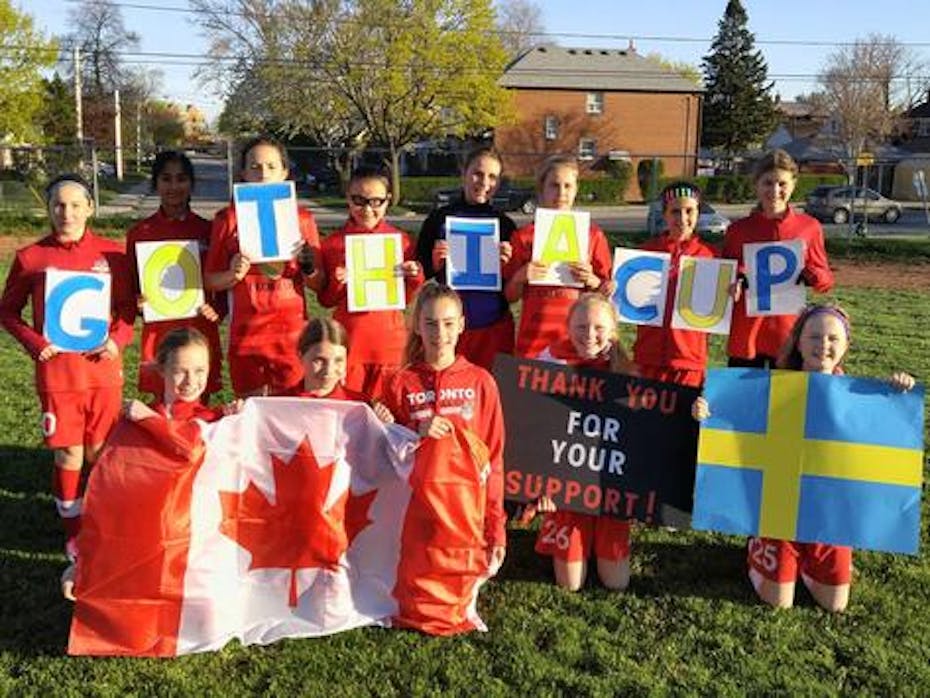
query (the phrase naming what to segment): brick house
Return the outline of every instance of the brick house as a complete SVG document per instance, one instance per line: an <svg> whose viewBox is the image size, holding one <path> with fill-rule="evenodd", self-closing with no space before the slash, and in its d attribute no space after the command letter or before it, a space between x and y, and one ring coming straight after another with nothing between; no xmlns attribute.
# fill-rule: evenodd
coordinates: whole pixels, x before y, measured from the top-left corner
<svg viewBox="0 0 930 698"><path fill-rule="evenodd" d="M511 92L515 122L495 129L495 145L502 152L508 173L515 176L531 175L544 156L557 152L574 153L593 170L602 169L607 159L630 159L634 168L634 175L626 194L627 200L642 199L635 175L637 163L643 159L662 158L665 176L691 176L695 174L699 144L702 88L651 58L638 55L632 45L626 50L577 48L543 45L527 51L507 68L498 83Z"/></svg>

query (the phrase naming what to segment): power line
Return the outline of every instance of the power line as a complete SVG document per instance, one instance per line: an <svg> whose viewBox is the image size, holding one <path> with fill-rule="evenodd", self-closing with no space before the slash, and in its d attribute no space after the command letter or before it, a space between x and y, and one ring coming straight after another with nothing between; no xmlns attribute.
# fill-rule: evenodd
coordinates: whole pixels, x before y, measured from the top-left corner
<svg viewBox="0 0 930 698"><path fill-rule="evenodd" d="M659 43L688 43L711 44L714 38L680 36L563 32L541 31L543 32L526 32L525 35L541 38L589 39L593 40L622 41L632 40ZM755 44L762 45L808 47L846 47L856 45L856 41L816 40L781 39L780 38L766 39L756 36ZM199 16L210 16L214 14L208 10L127 2L110 2L114 6L127 9L184 14ZM893 39L887 42L879 42L878 45L894 45L912 48L930 48L930 41L899 41ZM494 29L484 33L495 35L525 34L521 32ZM337 24L354 24L359 22L350 18L331 20ZM230 10L224 14L240 17L248 17L246 13ZM80 4L83 0L66 0L72 4ZM448 32L463 32L468 30L449 29Z"/></svg>
<svg viewBox="0 0 930 698"><path fill-rule="evenodd" d="M185 67L203 67L221 63L239 63L244 61L270 67L330 68L339 65L333 61L233 56L217 56L201 53L183 53L132 51L109 52L111 56L129 64L156 65L171 65ZM518 77L546 77L639 77L653 79L682 79L682 75L673 70L632 70L573 67L559 68L517 68L509 69L506 74ZM872 75L864 74L849 76L850 80L859 82L872 81L878 82L915 80L920 81L930 81L930 75L913 74L891 75L877 73ZM348 66L352 68L405 69L423 70L424 66L418 63L405 63L393 64L382 61L355 60ZM768 79L809 81L819 79L822 73L768 73ZM459 68L454 71L480 74L497 74L501 71L476 66ZM65 63L73 62L73 57L68 50L60 48L58 61ZM27 47L6 45L0 47L0 52L20 50ZM449 72L442 68L436 68L436 72Z"/></svg>

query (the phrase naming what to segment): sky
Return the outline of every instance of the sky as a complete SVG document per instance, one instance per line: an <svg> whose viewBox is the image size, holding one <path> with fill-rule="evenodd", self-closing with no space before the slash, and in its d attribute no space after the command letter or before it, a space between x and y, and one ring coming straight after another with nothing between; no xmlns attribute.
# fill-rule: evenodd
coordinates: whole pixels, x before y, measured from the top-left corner
<svg viewBox="0 0 930 698"><path fill-rule="evenodd" d="M785 101L816 89L816 75L837 45L876 32L892 36L930 63L930 3L925 0L859 0L843 3L832 0L744 0L751 30L768 64L769 74L775 81L775 90ZM698 65L709 49L727 0L535 0L542 10L547 36L540 38L563 45L592 48L624 48L632 38L640 54L658 53L668 59ZM151 7L190 9L184 0L115 0L121 7L126 28L141 35L141 52L200 54L206 51L206 41L194 23L195 13L145 9ZM180 60L187 65L151 65L151 58L148 65L163 72L160 96L182 104L196 104L212 120L222 110L222 99L197 81L189 60ZM67 34L68 11L79 3L75 0L13 0L34 17L39 28L47 34Z"/></svg>

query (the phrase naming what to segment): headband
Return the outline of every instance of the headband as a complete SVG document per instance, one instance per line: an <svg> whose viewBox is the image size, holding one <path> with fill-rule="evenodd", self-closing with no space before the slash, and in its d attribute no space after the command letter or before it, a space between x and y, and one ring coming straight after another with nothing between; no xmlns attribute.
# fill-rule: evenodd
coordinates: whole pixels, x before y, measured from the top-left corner
<svg viewBox="0 0 930 698"><path fill-rule="evenodd" d="M692 184L683 182L671 185L664 190L662 194L663 203L667 204L672 201L685 197L694 199L700 201L701 196L701 192L699 188Z"/></svg>
<svg viewBox="0 0 930 698"><path fill-rule="evenodd" d="M807 312L804 322L816 315L830 315L838 319L841 323L845 331L847 343L851 338L851 333L848 319L844 314L834 307L821 305L810 306Z"/></svg>
<svg viewBox="0 0 930 698"><path fill-rule="evenodd" d="M46 186L45 191L46 204L50 203L52 198L61 186L68 184L75 184L81 187L84 191L86 197L89 201L93 201L93 196L91 187L85 179L77 174L70 173L61 175L55 178Z"/></svg>

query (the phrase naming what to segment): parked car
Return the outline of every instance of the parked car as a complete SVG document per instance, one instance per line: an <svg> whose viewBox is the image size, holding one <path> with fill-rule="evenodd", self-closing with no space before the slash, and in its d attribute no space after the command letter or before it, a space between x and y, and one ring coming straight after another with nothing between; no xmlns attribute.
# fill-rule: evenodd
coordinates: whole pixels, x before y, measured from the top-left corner
<svg viewBox="0 0 930 698"><path fill-rule="evenodd" d="M101 161L98 161L97 166L97 170L98 176L108 177L111 178L116 176L116 168L113 164Z"/></svg>
<svg viewBox="0 0 930 698"><path fill-rule="evenodd" d="M305 182L311 191L321 192L334 191L338 193L341 186L341 178L339 172L333 168L328 166L309 168L304 177Z"/></svg>
<svg viewBox="0 0 930 698"><path fill-rule="evenodd" d="M821 185L815 188L807 197L805 211L816 218L838 224L847 224L854 210L855 218L860 218L866 212L870 220L878 220L894 224L902 215L902 205L898 202L884 197L874 190L862 187Z"/></svg>
<svg viewBox="0 0 930 698"><path fill-rule="evenodd" d="M534 213L536 208L535 193L534 189L515 186L509 181L504 178L494 195L491 202L494 207L504 212L519 211L528 214ZM450 189L439 189L434 194L434 207L446 206L461 199L462 193L461 187Z"/></svg>
<svg viewBox="0 0 930 698"><path fill-rule="evenodd" d="M718 234L722 235L730 224L731 220L720 214L709 204L705 202L701 202L699 210L699 216L696 229L699 234ZM666 228L662 215L663 203L659 201L654 201L650 203L647 215L647 230L650 235L657 235Z"/></svg>

